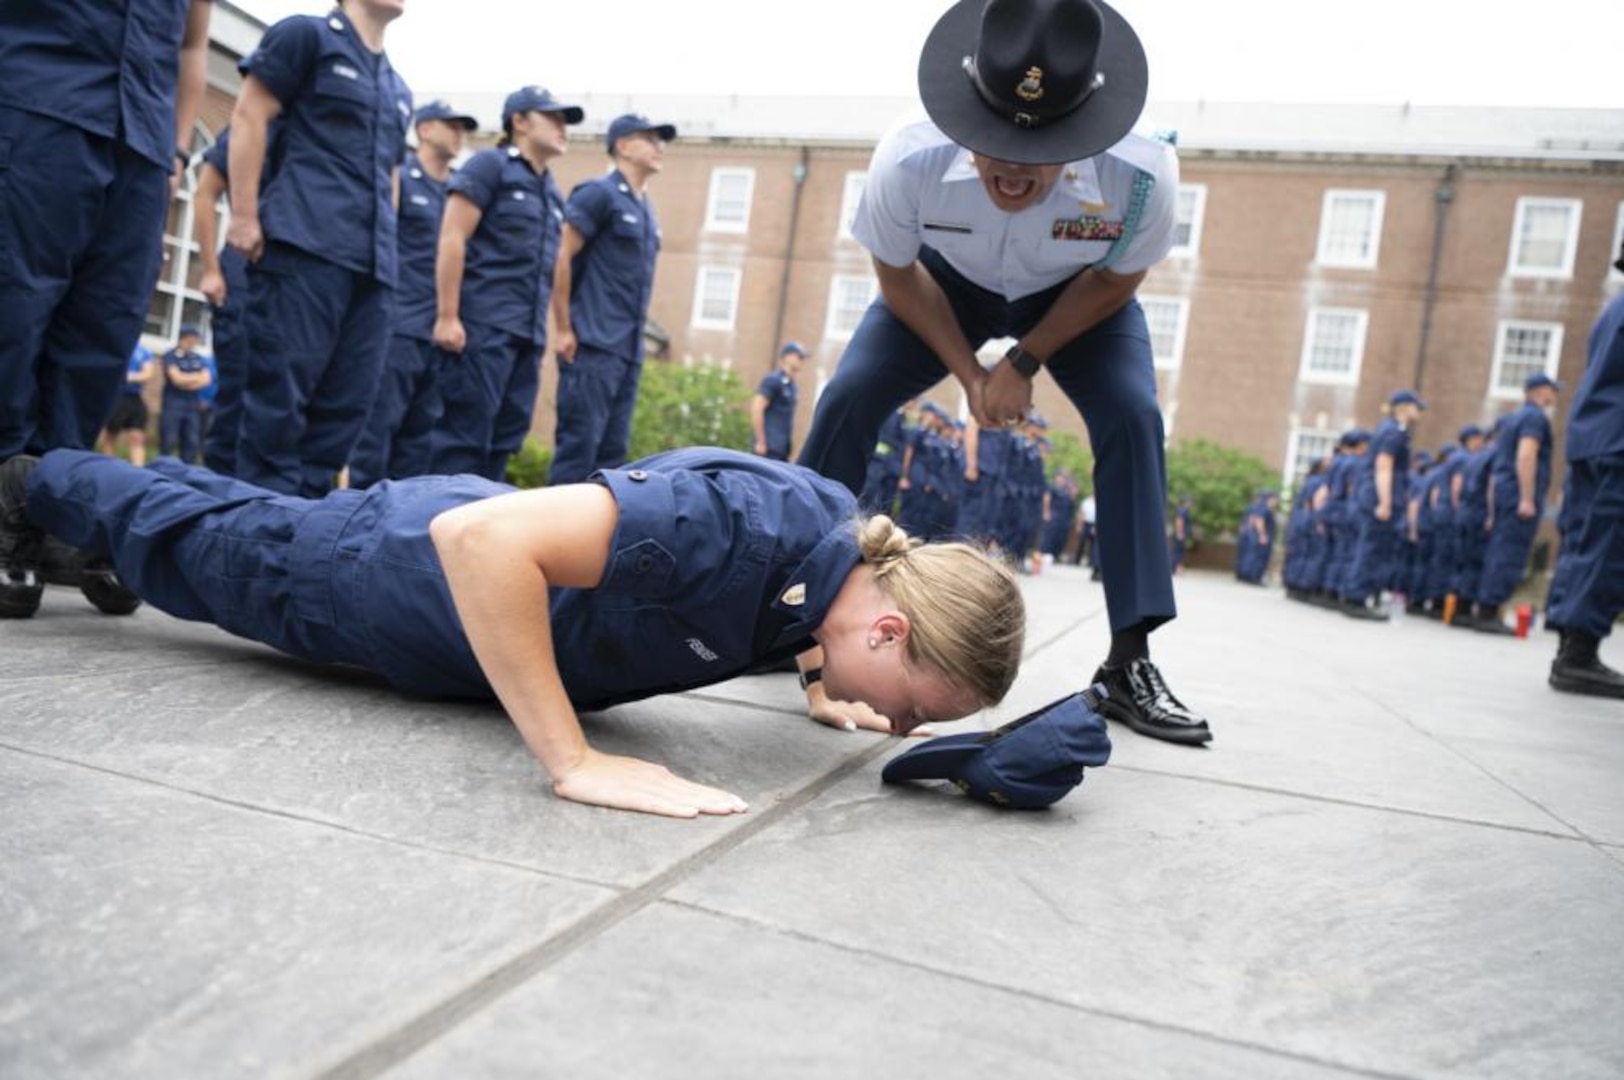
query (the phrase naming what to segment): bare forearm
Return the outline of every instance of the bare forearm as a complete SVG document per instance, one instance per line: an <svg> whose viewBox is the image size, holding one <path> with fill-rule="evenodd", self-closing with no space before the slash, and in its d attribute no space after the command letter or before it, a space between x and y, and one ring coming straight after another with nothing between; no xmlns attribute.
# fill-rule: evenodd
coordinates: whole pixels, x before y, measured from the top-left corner
<svg viewBox="0 0 1624 1080"><path fill-rule="evenodd" d="M1520 502L1532 502L1536 496L1537 469L1539 444L1537 440L1525 437L1519 441L1517 450L1516 471Z"/></svg>
<svg viewBox="0 0 1624 1080"><path fill-rule="evenodd" d="M1021 338L1023 348L1044 362L1067 344L1117 312L1132 299L1145 274L1119 275L1089 270L1078 275L1070 282L1036 326Z"/></svg>
<svg viewBox="0 0 1624 1080"><path fill-rule="evenodd" d="M757 441L765 441L765 427L764 422L767 405L766 399L758 393L752 399L750 407L750 417L753 435Z"/></svg>
<svg viewBox="0 0 1624 1080"><path fill-rule="evenodd" d="M561 254L556 260L550 308L555 330L564 333L573 333L570 310L570 295L572 287L572 261Z"/></svg>
<svg viewBox="0 0 1624 1080"><path fill-rule="evenodd" d="M228 171L231 178L230 197L233 215L248 220L257 220L261 178L266 151L268 123L258 115L239 109L233 116L228 161Z"/></svg>
<svg viewBox="0 0 1624 1080"><path fill-rule="evenodd" d="M435 276L436 282L437 316L443 319L458 319L460 315L460 290L463 282L466 253L466 240L460 235L445 229L440 239L437 255Z"/></svg>
<svg viewBox="0 0 1624 1080"><path fill-rule="evenodd" d="M175 146L183 150L191 146L193 133L207 85L208 29L212 4L199 0L195 0L189 10L179 58L176 89Z"/></svg>
<svg viewBox="0 0 1624 1080"><path fill-rule="evenodd" d="M886 305L904 324L926 343L954 376L967 383L980 373L980 366L975 357L973 348L960 329L950 302L941 288L922 265L916 262L900 269L876 262L882 295Z"/></svg>
<svg viewBox="0 0 1624 1080"><path fill-rule="evenodd" d="M1393 457L1388 454L1382 454L1377 457L1374 468L1374 479L1378 506L1387 507L1391 506L1394 463Z"/></svg>

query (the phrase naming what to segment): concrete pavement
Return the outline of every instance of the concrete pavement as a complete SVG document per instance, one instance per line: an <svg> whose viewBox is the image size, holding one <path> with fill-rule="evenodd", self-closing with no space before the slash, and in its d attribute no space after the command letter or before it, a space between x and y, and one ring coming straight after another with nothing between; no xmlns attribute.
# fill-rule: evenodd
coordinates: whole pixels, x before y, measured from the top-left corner
<svg viewBox="0 0 1624 1080"><path fill-rule="evenodd" d="M1624 703L1557 696L1543 682L1555 641L1491 638L1422 621L1360 624L1209 573L1178 580L1183 617L1152 640L1173 689L1212 718L1217 738L1207 751L1170 746L1113 726L1114 762L1046 813L997 812L942 786L882 787L878 769L899 744L806 721L791 676L755 677L589 717L589 736L602 748L649 758L749 799L746 816L681 823L559 802L499 710L404 699L369 677L305 665L146 608L126 620L99 616L74 591L52 588L35 620L0 624L0 1028L0 1078L76 1077L1078 1077L1619 1077L1624 1066ZM1106 649L1103 595L1082 571L1053 568L1029 582L1029 659L1008 703L967 726L991 726L1082 685Z"/></svg>

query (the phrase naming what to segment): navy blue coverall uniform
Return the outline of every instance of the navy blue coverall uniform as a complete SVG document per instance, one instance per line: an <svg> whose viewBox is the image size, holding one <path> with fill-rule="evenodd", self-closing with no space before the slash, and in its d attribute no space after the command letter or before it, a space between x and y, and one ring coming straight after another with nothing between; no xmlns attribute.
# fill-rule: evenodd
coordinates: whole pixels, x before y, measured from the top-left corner
<svg viewBox="0 0 1624 1080"><path fill-rule="evenodd" d="M477 476L420 477L333 492L320 500L287 497L165 458L148 470L84 451L48 453L29 477L27 510L31 521L70 544L111 557L123 582L154 606L179 618L208 622L303 659L353 665L383 674L400 691L438 697L486 698L494 696L461 627L428 526L444 510L515 490ZM620 511L602 581L595 589L554 588L550 604L555 653L565 689L578 709L591 709L721 682L759 661L786 659L805 649L861 555L851 523L856 500L842 487L795 466L728 451L692 447L594 476L613 495Z"/></svg>
<svg viewBox="0 0 1624 1080"><path fill-rule="evenodd" d="M430 437L428 471L441 474L470 473L498 481L504 477L508 458L520 449L529 430L538 390L554 270L561 239L564 201L549 169L539 173L515 146L480 150L453 175L448 187L450 195L465 198L481 210L480 222L467 242L459 312L467 336L461 355L439 350L438 386L443 409Z"/></svg>
<svg viewBox="0 0 1624 1080"><path fill-rule="evenodd" d="M755 392L768 401L763 418L763 426L768 457L780 461L788 460L791 447L794 418L798 402L798 387L795 379L779 367L763 377Z"/></svg>
<svg viewBox="0 0 1624 1080"><path fill-rule="evenodd" d="M164 377L160 418L160 454L177 455L184 461L195 464L199 461L203 434L204 408L201 390L185 390L175 385L168 376L171 370L191 375L209 369L204 357L194 352L185 352L175 349L164 355L162 363Z"/></svg>
<svg viewBox="0 0 1624 1080"><path fill-rule="evenodd" d="M1399 564L1398 553L1407 504L1410 448L1408 430L1388 417L1373 431L1368 452L1359 462L1353 501L1349 509L1353 525L1352 552L1341 594L1345 601L1363 603L1391 584ZM1392 457L1390 519L1381 522L1374 515L1379 500L1375 477L1377 459L1384 454Z"/></svg>
<svg viewBox="0 0 1624 1080"><path fill-rule="evenodd" d="M651 206L617 170L574 187L565 209L565 219L586 241L571 265L570 321L578 343L574 362L560 362L554 459L551 464L550 484L579 482L595 469L619 466L629 453L631 423L643 368L643 332L662 238Z"/></svg>
<svg viewBox="0 0 1624 1080"><path fill-rule="evenodd" d="M267 152L269 177L260 195L259 213L265 239L264 255L249 268L248 366L236 473L247 481L284 493L318 496L331 489L359 436L376 390L386 348L396 274L396 220L393 175L406 153L405 135L412 115L412 95L383 54L370 52L340 8L324 17L293 16L272 25L239 70L258 79L282 105L280 136Z"/></svg>
<svg viewBox="0 0 1624 1080"><path fill-rule="evenodd" d="M1492 524L1484 551L1482 575L1474 598L1481 606L1497 608L1509 599L1523 576L1540 520L1551 478L1552 431L1549 419L1539 407L1528 401L1504 419L1489 475L1493 498ZM1533 496L1535 511L1533 517L1525 519L1517 514L1519 489L1516 467L1519 445L1523 438L1532 438L1538 441L1538 455Z"/></svg>
<svg viewBox="0 0 1624 1080"><path fill-rule="evenodd" d="M138 341L162 258L162 239L176 149L175 115L179 60L190 0L149 0L140 4L98 0L8 0L0 5L0 291L0 458L57 447L93 446L122 392L127 360Z"/></svg>
<svg viewBox="0 0 1624 1080"><path fill-rule="evenodd" d="M383 373L368 418L350 458L350 485L363 488L380 479L421 475L428 471L431 434L442 412L435 378L437 356L432 342L437 303L435 269L441 225L448 196L447 184L426 173L416 155L408 155L401 172L397 230L397 281L392 322Z"/></svg>
<svg viewBox="0 0 1624 1080"><path fill-rule="evenodd" d="M1568 466L1561 523L1562 542L1547 604L1547 624L1554 628L1582 633L1598 640L1607 637L1624 606L1624 292L1614 296L1591 331L1588 346L1589 359L1585 373L1574 397L1566 429L1565 450Z"/></svg>
<svg viewBox="0 0 1624 1080"><path fill-rule="evenodd" d="M989 427L980 429L977 434L976 462L978 475L976 480L966 482L955 531L962 537L987 540L994 536L1002 490L1003 477L1011 453L1013 434L1007 429Z"/></svg>
<svg viewBox="0 0 1624 1080"><path fill-rule="evenodd" d="M907 431L903 411L899 409L888 416L882 426L867 468L864 484L859 496L860 504L869 512L892 515L894 508L901 468L901 461L907 438Z"/></svg>

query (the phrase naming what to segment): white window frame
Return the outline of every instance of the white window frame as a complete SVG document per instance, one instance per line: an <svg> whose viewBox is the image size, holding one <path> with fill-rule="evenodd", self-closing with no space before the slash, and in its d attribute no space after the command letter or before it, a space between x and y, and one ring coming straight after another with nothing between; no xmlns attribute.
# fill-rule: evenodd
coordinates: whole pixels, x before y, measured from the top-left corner
<svg viewBox="0 0 1624 1080"><path fill-rule="evenodd" d="M1190 301L1187 297L1151 294L1140 294L1139 299L1142 308L1150 304L1168 304L1177 307L1177 320L1174 329L1173 352L1167 356L1154 354L1155 333L1151 332L1154 365L1156 369L1166 371L1177 371L1181 366L1186 340L1190 306ZM1150 320L1147 313L1147 329L1150 329Z"/></svg>
<svg viewBox="0 0 1624 1080"><path fill-rule="evenodd" d="M1358 386L1367 337L1369 314L1365 309L1316 307L1310 309L1305 326L1298 378L1300 382L1337 386ZM1346 374L1330 373L1311 369L1310 362L1314 349L1318 320L1321 315L1350 315L1356 318L1354 356L1350 371Z"/></svg>
<svg viewBox="0 0 1624 1080"><path fill-rule="evenodd" d="M748 232L749 221L753 207L755 168L725 166L712 168L707 204L706 216L703 231L710 232L742 234ZM727 179L743 178L745 182L743 220L735 221L718 218L718 202L724 184Z"/></svg>
<svg viewBox="0 0 1624 1080"><path fill-rule="evenodd" d="M824 338L831 341L848 341L855 331L855 325L849 330L838 325L836 316L839 309L837 301L841 294L842 287L854 283L861 283L867 288L871 303L878 294L878 281L871 275L844 275L836 274L831 279L829 297L827 305ZM869 304L864 304L865 312Z"/></svg>
<svg viewBox="0 0 1624 1080"><path fill-rule="evenodd" d="M1176 258L1194 259L1198 257L1204 221L1205 205L1207 198L1207 185L1199 183L1179 183L1178 188L1178 195L1194 194L1191 216L1188 242L1182 245L1176 244L1170 249L1169 257Z"/></svg>
<svg viewBox="0 0 1624 1080"><path fill-rule="evenodd" d="M732 331L736 324L742 280L742 270L735 267L702 265L697 269L691 325L694 329ZM726 319L707 319L704 315L704 303L707 291L707 280L714 275L731 277L729 311Z"/></svg>
<svg viewBox="0 0 1624 1080"><path fill-rule="evenodd" d="M862 195L866 185L868 175L866 171L847 171L844 178L840 216L837 226L837 241L855 241L851 227L860 204Z"/></svg>
<svg viewBox="0 0 1624 1080"><path fill-rule="evenodd" d="M1521 401L1526 396L1520 379L1507 388L1501 385L1508 331L1519 330L1532 330L1549 331L1550 337L1543 372L1554 379L1559 369L1565 329L1564 323L1529 320L1506 319L1498 321L1489 384L1489 396L1503 400Z"/></svg>
<svg viewBox="0 0 1624 1080"><path fill-rule="evenodd" d="M1612 243L1606 254L1606 259L1608 268L1607 281L1616 283L1624 281L1624 272L1612 264L1619 258L1621 249L1624 249L1624 201L1620 201L1618 208Z"/></svg>
<svg viewBox="0 0 1624 1080"><path fill-rule="evenodd" d="M1296 468L1304 437L1313 437L1324 442L1323 452L1334 450L1341 433L1330 429L1306 427L1294 424L1289 431L1287 451L1283 467L1281 489L1294 495L1312 467L1312 459L1300 473Z"/></svg>
<svg viewBox="0 0 1624 1080"><path fill-rule="evenodd" d="M1508 253L1507 276L1517 278L1558 279L1572 279L1583 207L1582 199L1524 196L1517 200ZM1571 210L1561 266L1556 268L1526 267L1520 264L1520 258L1525 218L1530 208L1565 207Z"/></svg>
<svg viewBox="0 0 1624 1080"><path fill-rule="evenodd" d="M1380 189L1328 189L1324 192L1315 261L1319 266L1354 269L1374 269L1378 265L1385 210L1385 191ZM1372 205L1371 230L1368 255L1363 258L1348 258L1330 250L1330 230L1333 203L1343 200L1357 200L1370 201Z"/></svg>

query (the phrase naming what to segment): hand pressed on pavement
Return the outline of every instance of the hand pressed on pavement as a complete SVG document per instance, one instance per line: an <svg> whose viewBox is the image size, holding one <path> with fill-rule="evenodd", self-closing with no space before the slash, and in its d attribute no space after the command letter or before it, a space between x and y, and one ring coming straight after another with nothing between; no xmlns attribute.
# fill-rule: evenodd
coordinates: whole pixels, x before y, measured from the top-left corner
<svg viewBox="0 0 1624 1080"><path fill-rule="evenodd" d="M634 758L605 754L588 747L584 758L553 780L553 791L561 798L586 804L680 818L694 818L700 815L723 815L746 812L749 806L741 799L723 790L689 781L677 776L664 766Z"/></svg>

